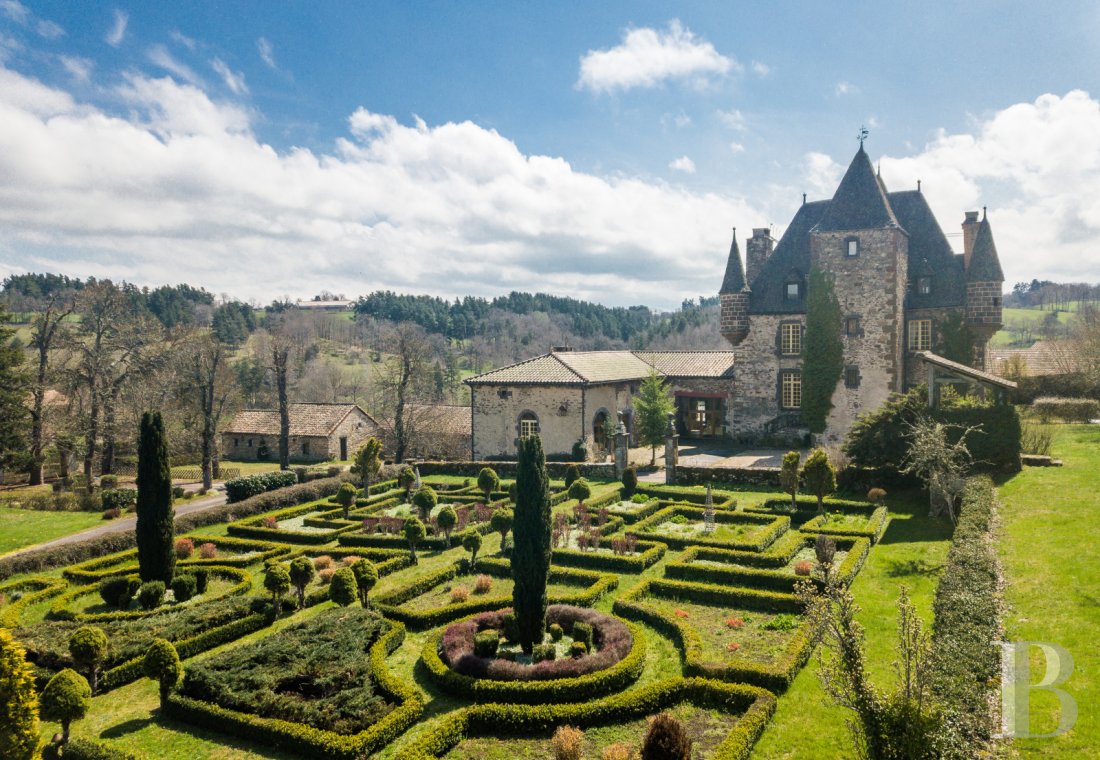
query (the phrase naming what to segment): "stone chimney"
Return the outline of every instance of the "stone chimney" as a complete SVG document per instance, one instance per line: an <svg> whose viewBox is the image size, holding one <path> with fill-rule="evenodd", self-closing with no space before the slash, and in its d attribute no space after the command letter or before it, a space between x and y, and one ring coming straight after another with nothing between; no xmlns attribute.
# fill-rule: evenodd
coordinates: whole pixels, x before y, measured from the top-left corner
<svg viewBox="0 0 1100 760"><path fill-rule="evenodd" d="M969 269L971 258L973 253L974 243L979 226L978 211L968 211L962 224L964 255L964 268Z"/></svg>
<svg viewBox="0 0 1100 760"><path fill-rule="evenodd" d="M750 286L763 267L773 251L775 242L771 236L769 228L754 228L752 237L747 240L746 249L746 284Z"/></svg>

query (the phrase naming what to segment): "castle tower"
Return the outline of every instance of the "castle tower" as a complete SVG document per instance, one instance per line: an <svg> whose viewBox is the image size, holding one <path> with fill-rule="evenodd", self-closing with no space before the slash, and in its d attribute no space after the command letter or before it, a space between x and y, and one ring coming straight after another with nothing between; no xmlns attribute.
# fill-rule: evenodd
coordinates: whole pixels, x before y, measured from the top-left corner
<svg viewBox="0 0 1100 760"><path fill-rule="evenodd" d="M1002 326L1002 294L1004 278L988 220L983 213L983 218L977 226L972 249L966 263L966 324L977 338L975 349L975 365L980 368L985 368L986 344Z"/></svg>
<svg viewBox="0 0 1100 760"><path fill-rule="evenodd" d="M720 306L720 333L735 347L748 335L749 325L748 309L750 292L747 285L737 242L735 227L722 286L719 292Z"/></svg>
<svg viewBox="0 0 1100 760"><path fill-rule="evenodd" d="M877 176L861 144L827 209L810 233L810 264L832 275L834 291L847 325L854 322L856 329L837 326L842 332L844 372L833 397L833 409L829 417L826 437L831 438L846 430L862 411L878 408L893 392L902 390L904 385L903 327L905 323L905 301L908 278L908 234L899 223L881 179Z"/></svg>

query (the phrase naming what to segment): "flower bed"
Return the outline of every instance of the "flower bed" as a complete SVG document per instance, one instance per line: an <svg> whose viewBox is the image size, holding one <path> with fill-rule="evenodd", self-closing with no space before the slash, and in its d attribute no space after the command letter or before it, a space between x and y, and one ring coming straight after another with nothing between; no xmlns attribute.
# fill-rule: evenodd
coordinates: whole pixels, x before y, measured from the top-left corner
<svg viewBox="0 0 1100 760"><path fill-rule="evenodd" d="M712 534L703 533L704 509L685 505L671 505L634 525L627 532L642 539L658 541L676 549L694 545L753 551L763 551L790 528L790 518L786 516L774 516L719 510L715 512L716 533Z"/></svg>
<svg viewBox="0 0 1100 760"><path fill-rule="evenodd" d="M270 542L224 536L188 535L196 549L191 558L177 561L178 568L210 566L246 567L273 558L289 554L293 549L288 546L280 546ZM62 573L65 578L78 583L96 582L108 577L133 573L138 570L136 548L91 560L66 568ZM218 552L217 556L206 558L201 557L200 547L207 543L212 544Z"/></svg>
<svg viewBox="0 0 1100 760"><path fill-rule="evenodd" d="M480 630L501 630L504 616L511 608L484 613L450 626L441 634L428 642L422 654L422 660L433 679L450 692L479 701L491 701L532 703L577 701L623 689L639 677L645 664L645 644L639 629L611 616L588 609L564 605L551 605L547 611L547 624L559 624L568 632L577 621L591 624L595 652L578 658L566 656L533 664L525 664L500 657L484 658L474 654L474 637Z"/></svg>
<svg viewBox="0 0 1100 760"><path fill-rule="evenodd" d="M868 516L856 514L828 513L816 517L803 524L799 530L805 533L838 536L856 536L868 538L872 543L877 543L884 533L888 522L888 512L886 507L878 507Z"/></svg>
<svg viewBox="0 0 1100 760"><path fill-rule="evenodd" d="M569 548L553 548L552 553L552 562L558 565L624 573L640 573L660 560L666 551L666 545L651 541L634 541L634 551L630 552L622 537L603 537L598 548L585 550Z"/></svg>

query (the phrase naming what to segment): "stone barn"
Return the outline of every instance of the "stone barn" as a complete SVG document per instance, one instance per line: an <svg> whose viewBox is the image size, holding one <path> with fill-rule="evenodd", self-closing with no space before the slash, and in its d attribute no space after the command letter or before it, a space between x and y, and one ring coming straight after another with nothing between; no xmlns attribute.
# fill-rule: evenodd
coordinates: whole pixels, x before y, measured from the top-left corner
<svg viewBox="0 0 1100 760"><path fill-rule="evenodd" d="M294 403L289 405L290 427L290 460L298 462L312 462L349 459L369 437L381 435L380 425L358 405L325 403ZM277 461L279 457L280 414L278 409L255 409L240 411L222 433L221 455L225 459L244 461Z"/></svg>

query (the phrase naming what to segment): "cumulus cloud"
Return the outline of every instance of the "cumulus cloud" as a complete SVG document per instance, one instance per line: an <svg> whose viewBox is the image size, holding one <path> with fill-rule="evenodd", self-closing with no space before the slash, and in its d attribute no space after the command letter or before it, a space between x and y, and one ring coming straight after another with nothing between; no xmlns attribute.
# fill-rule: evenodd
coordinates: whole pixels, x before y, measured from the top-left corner
<svg viewBox="0 0 1100 760"><path fill-rule="evenodd" d="M746 126L745 119L740 110L735 109L728 111L717 110L716 115L720 123L727 128L739 131L746 131Z"/></svg>
<svg viewBox="0 0 1100 760"><path fill-rule="evenodd" d="M603 177L578 171L560 157L524 154L507 137L473 123L405 124L390 115L359 109L348 118L348 134L325 153L301 148L279 151L255 138L247 110L213 99L196 85L132 74L113 93L123 103L119 113L105 111L25 76L0 68L0 252L12 268L125 278L142 284L187 281L220 292L266 300L285 292L305 296L325 288L353 293L386 288L451 296L535 289L604 301L614 292L621 302L676 307L685 296L714 290L721 276L730 224L767 217L743 200L625 176Z"/></svg>
<svg viewBox="0 0 1100 760"><path fill-rule="evenodd" d="M689 157L685 155L678 158L669 163L669 168L673 170L682 172L688 174L694 174L696 170L695 162Z"/></svg>
<svg viewBox="0 0 1100 760"><path fill-rule="evenodd" d="M16 0L0 0L0 11L9 19L19 24L24 25L29 22L31 15L29 9Z"/></svg>
<svg viewBox="0 0 1100 760"><path fill-rule="evenodd" d="M677 20L672 20L666 32L650 28L627 29L620 45L604 50L590 50L580 58L580 74L576 87L598 93L657 86L669 80L685 80L700 85L715 77L721 77L742 67L734 59L718 53L713 44L699 38Z"/></svg>
<svg viewBox="0 0 1100 760"><path fill-rule="evenodd" d="M277 70L278 68L274 54L274 46L266 37L260 37L257 41L257 49L262 60L267 66L273 70Z"/></svg>
<svg viewBox="0 0 1100 760"><path fill-rule="evenodd" d="M115 9L113 13L113 23L105 37L105 41L111 46L116 47L121 44L126 34L129 17L128 14L121 10Z"/></svg>
<svg viewBox="0 0 1100 760"><path fill-rule="evenodd" d="M210 64L213 69L222 79L225 84L234 94L241 95L247 94L248 90L243 73L234 71L218 57L211 60Z"/></svg>
<svg viewBox="0 0 1100 760"><path fill-rule="evenodd" d="M843 174L845 167L833 160L830 155L819 152L809 152L803 156L803 179L811 199L831 198Z"/></svg>

